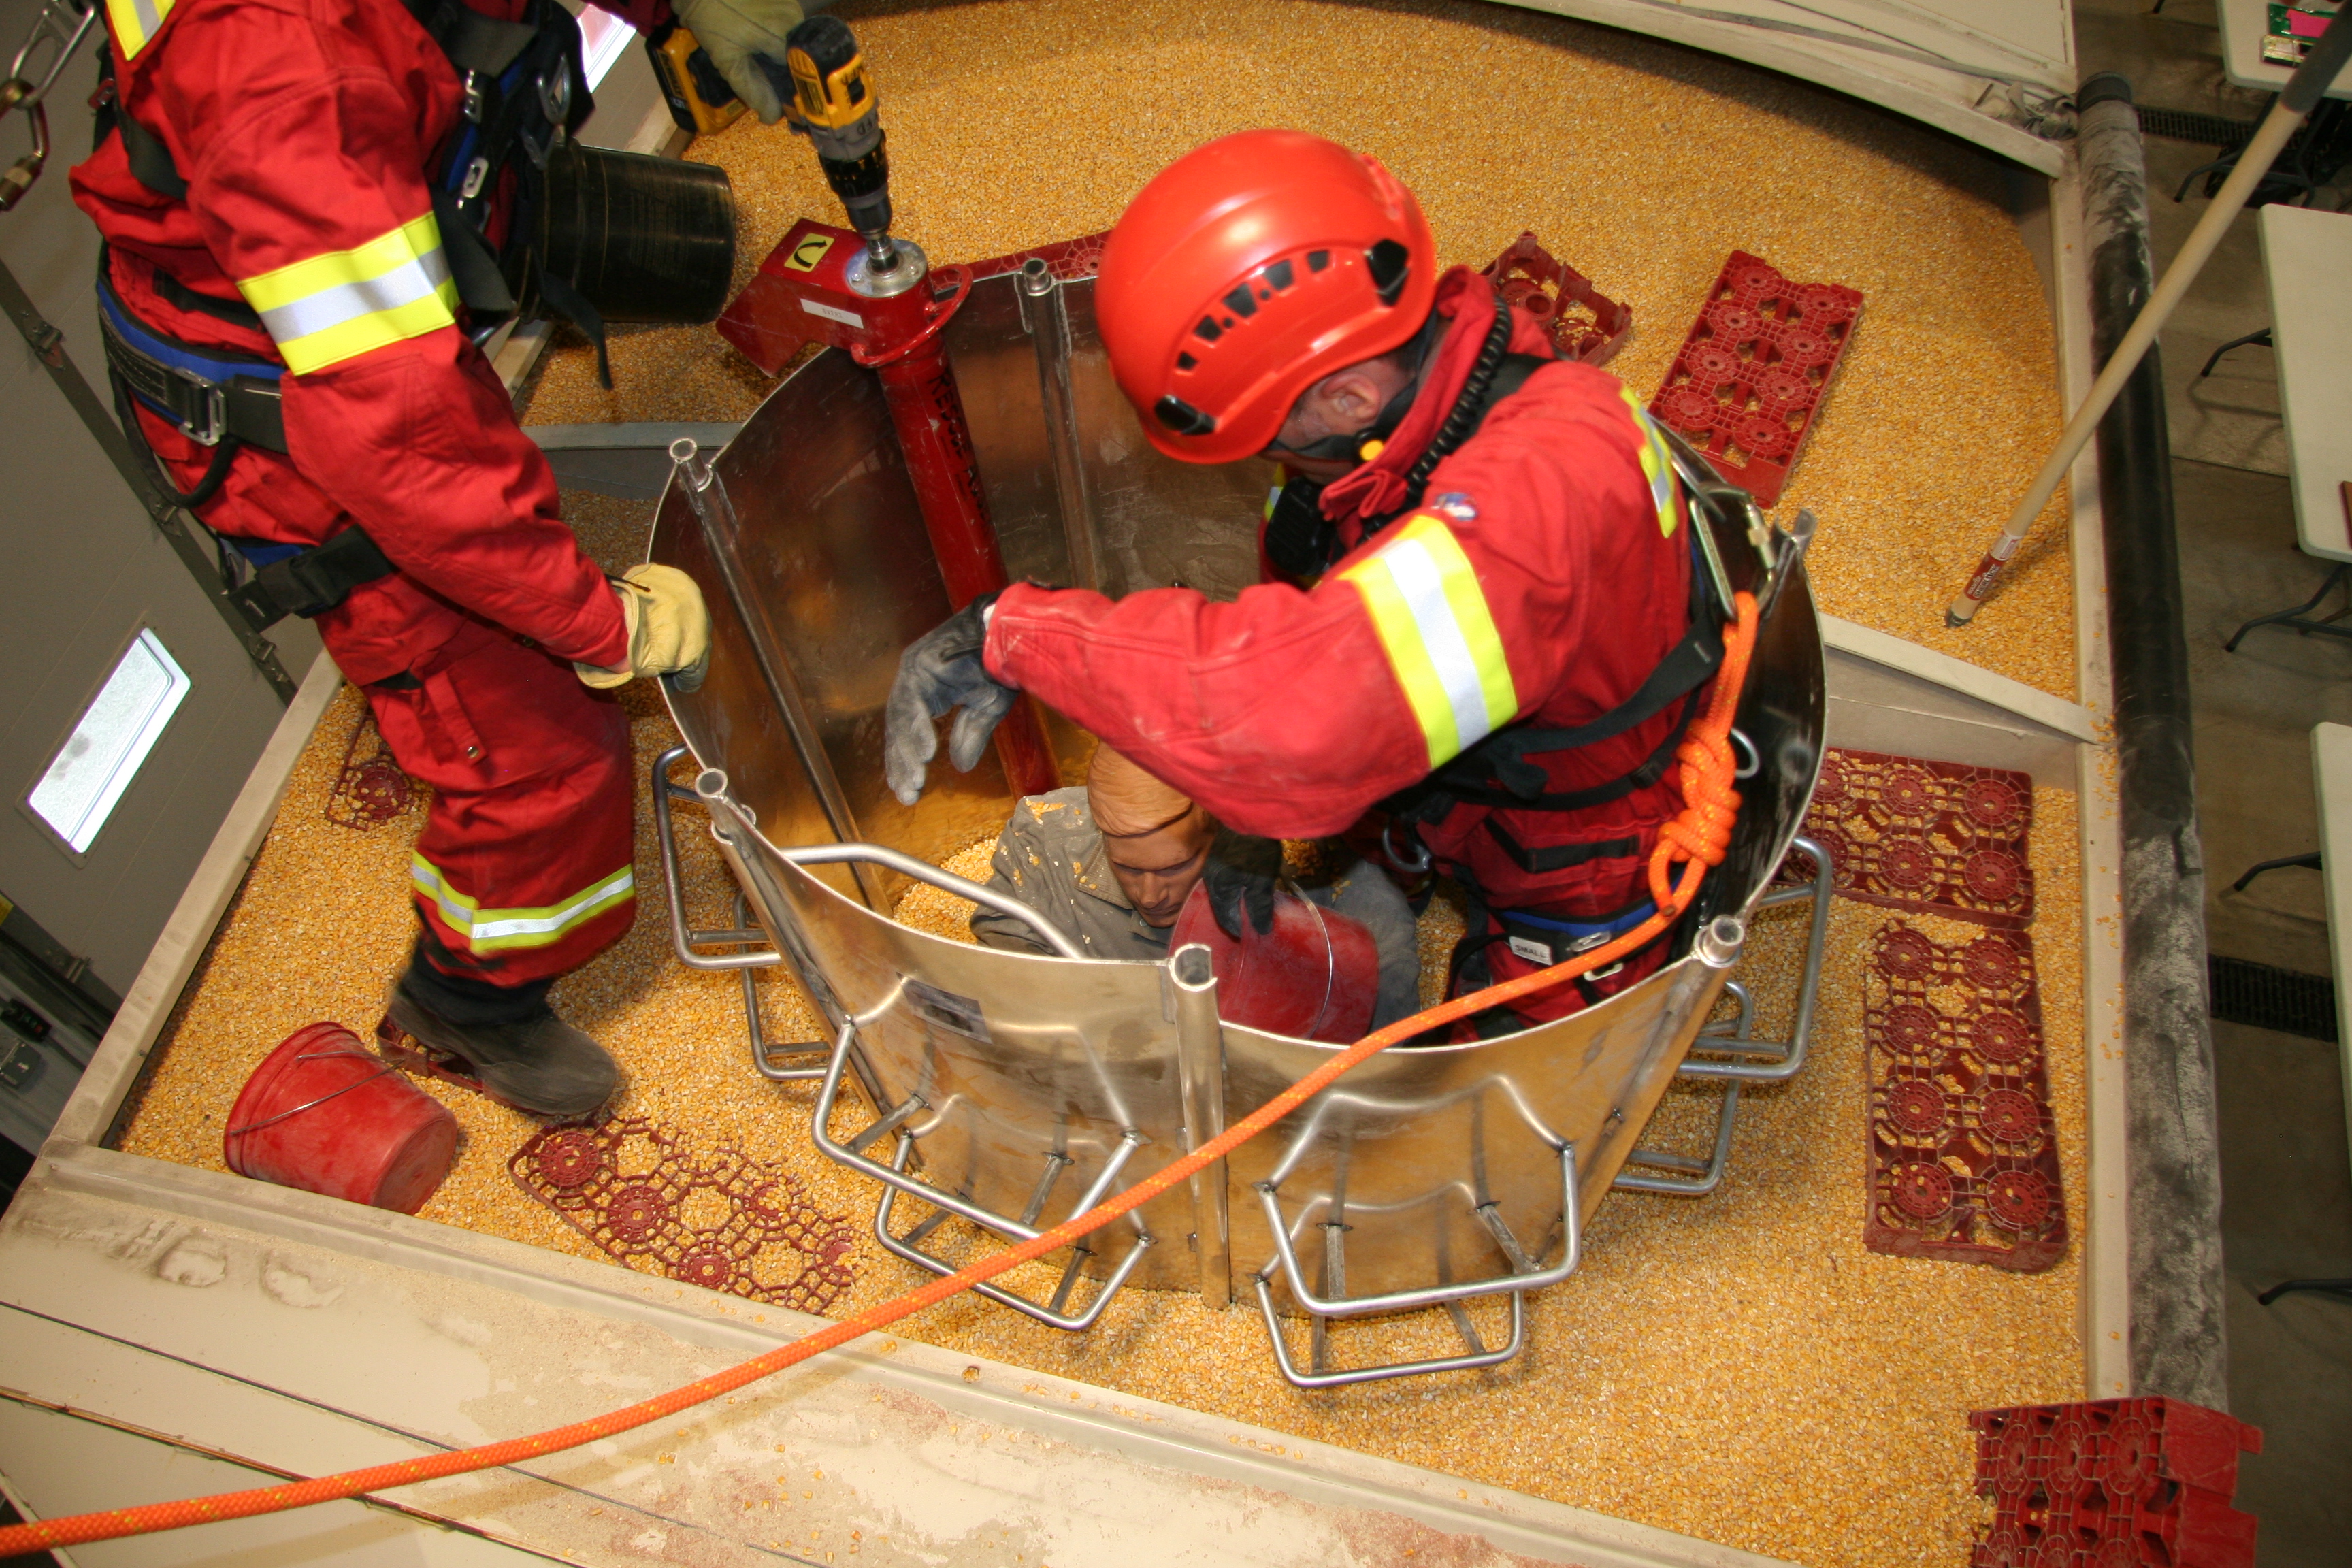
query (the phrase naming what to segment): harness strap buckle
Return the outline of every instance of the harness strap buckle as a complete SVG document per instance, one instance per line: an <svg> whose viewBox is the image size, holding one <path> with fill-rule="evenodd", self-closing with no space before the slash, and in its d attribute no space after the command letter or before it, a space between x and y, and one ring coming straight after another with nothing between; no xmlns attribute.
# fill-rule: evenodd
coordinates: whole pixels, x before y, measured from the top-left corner
<svg viewBox="0 0 2352 1568"><path fill-rule="evenodd" d="M195 396L193 408L174 408L180 416L180 426L189 439L205 447L216 447L227 430L226 399L222 384L184 367L173 365L164 367L192 389Z"/></svg>

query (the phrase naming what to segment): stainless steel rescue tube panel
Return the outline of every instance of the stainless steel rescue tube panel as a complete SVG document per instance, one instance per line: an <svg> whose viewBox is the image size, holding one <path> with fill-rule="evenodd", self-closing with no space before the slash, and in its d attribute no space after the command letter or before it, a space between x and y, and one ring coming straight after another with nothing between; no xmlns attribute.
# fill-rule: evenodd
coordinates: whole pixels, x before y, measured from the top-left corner
<svg viewBox="0 0 2352 1568"><path fill-rule="evenodd" d="M898 924L866 905L865 889L904 886L887 870L794 864L793 847L862 840L934 862L1000 829L1012 804L992 756L965 775L939 762L919 805L900 807L881 781L882 711L899 651L949 609L876 380L840 352L825 351L782 382L716 462L734 506L738 567L768 603L769 659L796 689L807 731L798 735L768 698L745 626L730 613L698 521L675 484L662 500L650 554L697 577L713 608L713 654L706 683L668 701L697 759L722 774L712 816L724 856L783 955L845 1038L846 1077L892 1126L859 1150L1033 1232L1067 1217L1116 1159L1120 1187L1146 1176L1321 1063L1335 1047L1223 1026L1220 1093L1198 1097L1189 1120L1180 1060L1183 994L1169 965L1027 956L944 941ZM1580 1015L1486 1043L1384 1052L1234 1155L1222 1182L1179 1185L1094 1238L1086 1273L1232 1300L1276 1266L1278 1222L1309 1292L1328 1302L1538 1271L1562 1245L1564 1165L1588 1218L1614 1180L1721 991L1728 971L1689 952L1640 985ZM1225 597L1255 578L1255 529L1271 468L1181 466L1151 450L1108 378L1086 282L1063 285L1076 429L1099 568L1114 595L1180 581ZM1738 724L1757 761L1727 862L1711 876L1693 921L1751 914L1800 824L1819 767L1824 721L1822 645L1801 563L1792 558L1772 597ZM950 346L1008 567L1014 578L1067 581L1068 559L1037 364L1015 277L982 281L951 329ZM1726 535L1716 543L1736 587L1765 586L1753 546ZM1056 747L1073 763L1084 740L1061 725Z"/></svg>

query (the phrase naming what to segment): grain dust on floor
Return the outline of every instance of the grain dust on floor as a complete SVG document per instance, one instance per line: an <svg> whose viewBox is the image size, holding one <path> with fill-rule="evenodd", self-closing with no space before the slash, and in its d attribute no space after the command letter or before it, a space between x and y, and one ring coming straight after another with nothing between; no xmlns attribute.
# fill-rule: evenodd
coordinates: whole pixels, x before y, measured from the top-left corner
<svg viewBox="0 0 2352 1568"><path fill-rule="evenodd" d="M1794 279L1848 283L1868 298L1860 329L1781 508L1821 514L1811 565L1822 607L2073 697L2072 603L2059 502L1963 647L1940 630L1939 610L2059 424L2047 307L1990 160L1915 125L1725 60L1502 6L1245 0L1225 6L997 0L933 8L845 3L885 93L900 228L942 261L979 258L1104 227L1149 174L1201 140L1258 123L1298 125L1378 154L1421 193L1446 261L1484 262L1525 227L1636 311L1637 331L1613 369L1652 390L1728 250L1758 252ZM1192 1296L1129 1290L1090 1334L1067 1337L966 1297L907 1325L919 1339L1811 1564L1939 1564L1960 1561L1981 1507L1969 1493L1969 1408L2079 1397L2075 1256L2042 1275L1877 1256L1862 1247L1865 1124L1861 978L1867 942L1887 911L1839 904L1811 1063L1794 1083L1744 1097L1729 1179L1707 1200L1618 1194L1600 1209L1580 1273L1531 1302L1528 1351L1496 1371L1308 1395L1276 1376L1254 1311L1212 1312ZM369 1029L410 942L406 868L422 807L363 832L328 822L325 801L362 706L345 690L303 756L274 829L142 1081L121 1148L219 1170L221 1120L247 1071L289 1031L322 1017ZM762 1081L747 1063L737 980L676 963L641 792L636 928L554 993L558 1008L613 1047L629 1078L616 1108L778 1164L863 1234L874 1190L815 1155L806 1136L812 1089ZM533 422L741 418L769 385L702 328L618 333L615 394L594 387L583 350L553 354L528 413ZM2068 1205L2080 1237L2084 1177L2079 886L2074 796L2038 790L2032 848L2042 903L2034 927ZM427 1083L466 1129L459 1165L423 1216L593 1258L593 1246L515 1186L505 1163L537 1124L465 1092ZM803 142L746 122L694 150L730 170L742 212L741 279L796 216L839 216ZM648 507L567 494L566 513L608 570L642 559ZM1801 908L1760 919L1747 966L1779 1024L1801 947ZM1451 1349L1444 1322L1353 1326L1335 1335L1339 1360ZM732 887L706 842L686 834L687 910L696 925L729 924ZM835 1310L849 1312L924 1279L866 1241L849 1258L859 1283ZM1651 1136L1686 1152L1705 1147L1715 1091L1675 1090ZM677 737L652 690L625 689L641 769ZM761 987L771 1037L815 1039L818 1020L772 973ZM1482 106L1471 136L1453 115L1469 79Z"/></svg>

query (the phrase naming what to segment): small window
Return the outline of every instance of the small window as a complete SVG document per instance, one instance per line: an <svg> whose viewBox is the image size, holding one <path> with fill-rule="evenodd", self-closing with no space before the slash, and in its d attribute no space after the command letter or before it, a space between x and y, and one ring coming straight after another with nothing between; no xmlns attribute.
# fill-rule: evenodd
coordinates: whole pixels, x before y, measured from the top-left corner
<svg viewBox="0 0 2352 1568"><path fill-rule="evenodd" d="M606 76L638 35L634 27L610 12L592 6L583 9L574 5L581 29L583 54L583 74L592 92L600 87Z"/></svg>
<svg viewBox="0 0 2352 1568"><path fill-rule="evenodd" d="M77 854L88 850L190 689L191 680L151 629L140 631L26 800L32 812Z"/></svg>

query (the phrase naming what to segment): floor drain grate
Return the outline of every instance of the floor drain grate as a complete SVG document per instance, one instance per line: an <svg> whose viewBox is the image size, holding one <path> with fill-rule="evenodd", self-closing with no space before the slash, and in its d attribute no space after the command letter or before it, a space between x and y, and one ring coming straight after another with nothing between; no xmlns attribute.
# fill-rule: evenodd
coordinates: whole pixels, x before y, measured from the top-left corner
<svg viewBox="0 0 2352 1568"><path fill-rule="evenodd" d="M2214 115L2172 110L2141 107L2137 110L2140 129L2145 135L2218 147L2227 147L2249 140L2256 124Z"/></svg>
<svg viewBox="0 0 2352 1568"><path fill-rule="evenodd" d="M2306 1038L2333 1042L2339 1038L2334 984L2328 977L2306 974L2245 960L2212 955L2209 957L2210 1013L2216 1019L2265 1028Z"/></svg>

